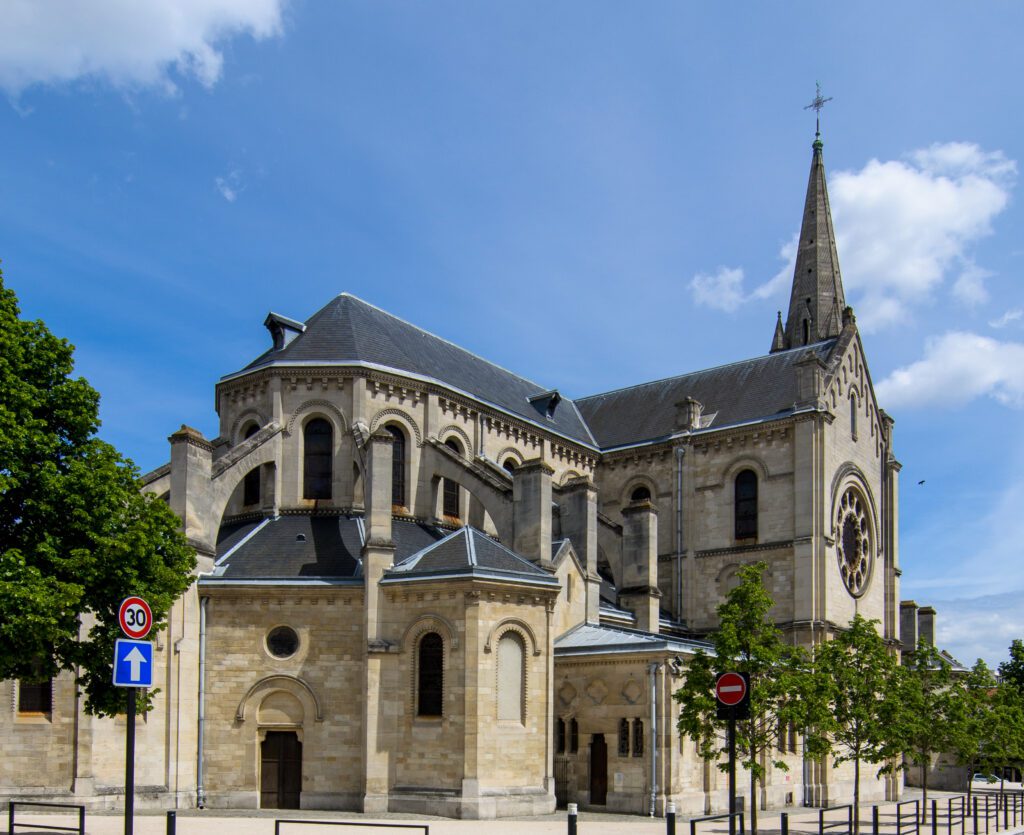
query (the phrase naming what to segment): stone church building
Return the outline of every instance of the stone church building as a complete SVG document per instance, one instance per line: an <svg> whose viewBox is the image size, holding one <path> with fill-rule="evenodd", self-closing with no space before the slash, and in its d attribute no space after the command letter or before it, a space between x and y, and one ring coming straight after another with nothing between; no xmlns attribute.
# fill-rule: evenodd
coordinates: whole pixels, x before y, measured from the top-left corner
<svg viewBox="0 0 1024 835"><path fill-rule="evenodd" d="M574 400L532 382L348 294L338 295L304 322L271 312L267 351L216 384L219 436L210 440L185 425L170 437L170 463L145 476L145 489L167 498L199 557L199 577L156 638L157 708L138 723L138 802L161 806L311 808L419 812L475 819L548 812L564 801L590 808L661 814L670 799L685 814L727 809L726 779L675 728L680 671L716 623L716 611L742 565L763 559L778 625L800 645L820 642L858 613L879 620L886 639L899 640L898 465L893 453L893 422L876 401L856 321L845 301L826 188L821 141L815 140L788 313L766 327L764 356ZM6 681L8 708L0 713L0 796L72 797L115 804L123 791L124 721L84 715L70 674L41 689ZM778 746L791 771L771 771L760 803L775 806L844 802L853 795L849 772L804 758L795 728ZM895 782L865 786L865 797L895 797Z"/></svg>

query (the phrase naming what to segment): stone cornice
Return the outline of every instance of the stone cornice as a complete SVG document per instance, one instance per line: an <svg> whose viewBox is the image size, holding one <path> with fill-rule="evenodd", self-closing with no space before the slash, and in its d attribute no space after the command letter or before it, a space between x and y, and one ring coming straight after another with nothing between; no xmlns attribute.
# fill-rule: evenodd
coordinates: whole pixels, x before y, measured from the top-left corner
<svg viewBox="0 0 1024 835"><path fill-rule="evenodd" d="M179 443L185 443L212 453L215 448L214 444L205 438L200 431L186 425L182 424L180 429L169 436L168 441L173 445Z"/></svg>
<svg viewBox="0 0 1024 835"><path fill-rule="evenodd" d="M749 553L756 553L784 549L793 547L794 540L785 540L780 541L731 546L723 548L699 550L695 551L695 557L701 558Z"/></svg>

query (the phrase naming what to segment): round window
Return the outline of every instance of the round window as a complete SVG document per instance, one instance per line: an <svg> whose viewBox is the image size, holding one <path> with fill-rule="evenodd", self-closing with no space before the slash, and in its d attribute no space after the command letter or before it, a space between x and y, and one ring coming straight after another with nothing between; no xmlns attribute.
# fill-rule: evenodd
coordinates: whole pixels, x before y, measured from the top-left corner
<svg viewBox="0 0 1024 835"><path fill-rule="evenodd" d="M269 653L277 658L287 658L295 654L299 645L299 638L295 630L287 626L280 626L273 629L267 636L266 642Z"/></svg>

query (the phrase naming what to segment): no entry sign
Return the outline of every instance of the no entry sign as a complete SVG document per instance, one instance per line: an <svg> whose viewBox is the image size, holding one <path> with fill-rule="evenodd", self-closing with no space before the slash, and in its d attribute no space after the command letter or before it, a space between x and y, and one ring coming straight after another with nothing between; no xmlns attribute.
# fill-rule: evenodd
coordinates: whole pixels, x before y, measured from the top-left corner
<svg viewBox="0 0 1024 835"><path fill-rule="evenodd" d="M131 639L142 639L150 632L152 625L152 612L148 603L140 597L133 596L125 599L120 605L118 614L119 624L123 632Z"/></svg>
<svg viewBox="0 0 1024 835"><path fill-rule="evenodd" d="M746 673L732 672L728 672L717 675L715 692L718 703L718 718L733 719L747 718L749 714L749 677Z"/></svg>

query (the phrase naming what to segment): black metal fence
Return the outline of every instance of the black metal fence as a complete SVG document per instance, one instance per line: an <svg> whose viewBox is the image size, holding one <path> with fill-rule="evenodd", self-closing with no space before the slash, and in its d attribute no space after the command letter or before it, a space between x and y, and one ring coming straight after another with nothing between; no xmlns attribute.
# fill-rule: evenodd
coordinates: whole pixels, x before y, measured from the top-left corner
<svg viewBox="0 0 1024 835"><path fill-rule="evenodd" d="M50 831L58 831L77 832L81 835L85 835L85 805L21 801L10 801L8 811L8 835L14 835L16 825L23 828L43 829ZM22 807L42 807L57 808L67 810L78 810L78 827L71 827L48 824L35 824L16 821L16 809Z"/></svg>
<svg viewBox="0 0 1024 835"><path fill-rule="evenodd" d="M818 809L818 835L853 835L853 806L848 804L826 807Z"/></svg>
<svg viewBox="0 0 1024 835"><path fill-rule="evenodd" d="M413 829L429 835L429 826L425 824L397 824L342 821L322 820L280 819L274 819L274 835L280 835L282 824L313 825L325 825L330 826L353 827L376 828L394 830L403 829L401 830Z"/></svg>
<svg viewBox="0 0 1024 835"><path fill-rule="evenodd" d="M736 831L741 835L745 835L744 812L738 812L732 814L726 813L722 814L698 817L690 819L690 835L697 835L698 827L700 824L707 823L714 821L730 821L730 832ZM738 822L738 829L734 827Z"/></svg>

